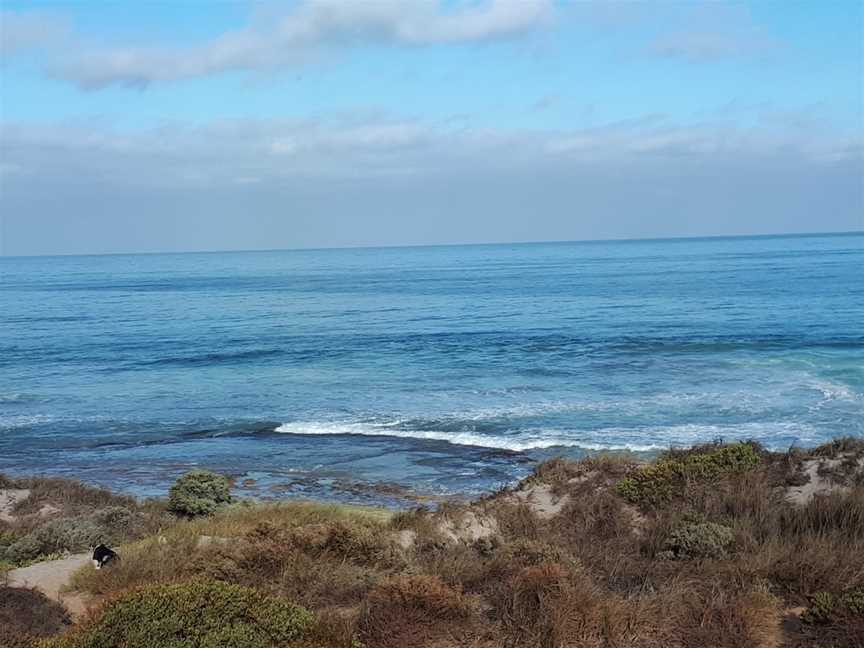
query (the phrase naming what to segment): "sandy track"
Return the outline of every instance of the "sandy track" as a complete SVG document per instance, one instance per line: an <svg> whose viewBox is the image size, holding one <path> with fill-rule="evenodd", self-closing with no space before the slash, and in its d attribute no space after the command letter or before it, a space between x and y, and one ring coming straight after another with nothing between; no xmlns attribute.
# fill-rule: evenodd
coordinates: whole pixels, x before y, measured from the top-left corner
<svg viewBox="0 0 864 648"><path fill-rule="evenodd" d="M62 559L42 562L26 567L13 570L9 572L9 585L15 587L32 587L41 591L49 598L60 602L65 605L70 614L74 617L79 617L87 610L87 600L85 596L79 593L61 593L61 589L69 582L73 573L90 561L90 553L79 553Z"/></svg>

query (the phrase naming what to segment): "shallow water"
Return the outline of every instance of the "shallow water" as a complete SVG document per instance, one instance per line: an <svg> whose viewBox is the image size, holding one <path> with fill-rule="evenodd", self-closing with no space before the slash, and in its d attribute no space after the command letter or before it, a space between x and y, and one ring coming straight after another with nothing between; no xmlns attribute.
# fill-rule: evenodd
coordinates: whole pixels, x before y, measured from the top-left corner
<svg viewBox="0 0 864 648"><path fill-rule="evenodd" d="M817 444L838 435L864 435L864 235L843 235L338 250L20 258L0 258L0 471L71 475L140 494L161 494L176 475L192 466L206 466L256 481L249 489L259 495L323 496L358 501L386 501L391 494L366 489L365 483L394 482L424 493L478 493L524 475L537 458L609 448L644 452L716 439L756 439L773 448Z"/></svg>

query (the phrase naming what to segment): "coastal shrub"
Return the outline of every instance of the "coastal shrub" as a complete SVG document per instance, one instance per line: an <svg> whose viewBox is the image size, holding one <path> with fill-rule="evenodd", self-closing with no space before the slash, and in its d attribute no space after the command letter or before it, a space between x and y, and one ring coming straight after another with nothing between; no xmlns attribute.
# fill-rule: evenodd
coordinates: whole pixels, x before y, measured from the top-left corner
<svg viewBox="0 0 864 648"><path fill-rule="evenodd" d="M734 540L734 533L731 529L723 525L711 522L696 522L682 525L672 531L664 545L664 549L668 556L677 559L707 558L716 559L725 557Z"/></svg>
<svg viewBox="0 0 864 648"><path fill-rule="evenodd" d="M18 564L44 556L65 552L78 551L101 542L105 535L105 529L92 518L65 518L52 520L42 526L36 528L10 545L5 550L5 559Z"/></svg>
<svg viewBox="0 0 864 648"><path fill-rule="evenodd" d="M254 589L215 581L194 581L185 583L151 586L129 592L110 602L96 616L67 635L43 642L41 648L101 648L109 646L121 646L128 648L268 648L295 646L308 634L314 620L310 612L283 599L263 594Z"/></svg>
<svg viewBox="0 0 864 648"><path fill-rule="evenodd" d="M35 589L0 586L0 637L4 648L30 648L37 639L57 634L71 622L63 606L49 599L42 593Z"/></svg>
<svg viewBox="0 0 864 648"><path fill-rule="evenodd" d="M749 443L738 443L724 446L711 446L705 450L682 452L671 452L654 463L640 468L616 485L617 492L633 503L643 505L660 505L684 493L688 485L694 483L710 483L731 475L742 473L758 466L761 462L761 455L756 447Z"/></svg>
<svg viewBox="0 0 864 648"><path fill-rule="evenodd" d="M809 623L822 624L830 622L836 617L840 617L848 615L861 617L864 622L864 588L858 588L838 596L826 591L818 592L811 598L810 603L802 618Z"/></svg>
<svg viewBox="0 0 864 648"><path fill-rule="evenodd" d="M864 615L864 588L858 588L860 589L853 590L843 595L841 599L842 604L853 614L860 615Z"/></svg>
<svg viewBox="0 0 864 648"><path fill-rule="evenodd" d="M122 506L109 506L89 514L70 517L53 518L21 535L5 537L0 540L0 557L17 564L35 560L42 557L60 553L81 551L99 543L114 544L145 534L150 529L151 521L145 514Z"/></svg>
<svg viewBox="0 0 864 648"><path fill-rule="evenodd" d="M213 514L219 507L231 501L229 480L224 476L206 470L193 470L178 478L169 491L169 510L180 515L191 517L209 515Z"/></svg>

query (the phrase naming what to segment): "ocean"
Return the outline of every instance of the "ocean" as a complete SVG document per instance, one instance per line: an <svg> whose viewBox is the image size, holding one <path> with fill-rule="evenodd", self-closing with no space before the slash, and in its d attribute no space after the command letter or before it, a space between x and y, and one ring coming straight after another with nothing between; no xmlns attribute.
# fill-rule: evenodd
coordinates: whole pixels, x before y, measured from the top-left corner
<svg viewBox="0 0 864 648"><path fill-rule="evenodd" d="M144 496L164 494L176 475L197 466L235 475L239 493L262 497L305 497L399 505L408 491L425 496L476 495L526 476L536 461L558 455L576 457L604 449L646 454L708 441L755 439L772 449L817 445L839 435L864 436L864 234L286 251L0 258L0 473L68 476Z"/></svg>

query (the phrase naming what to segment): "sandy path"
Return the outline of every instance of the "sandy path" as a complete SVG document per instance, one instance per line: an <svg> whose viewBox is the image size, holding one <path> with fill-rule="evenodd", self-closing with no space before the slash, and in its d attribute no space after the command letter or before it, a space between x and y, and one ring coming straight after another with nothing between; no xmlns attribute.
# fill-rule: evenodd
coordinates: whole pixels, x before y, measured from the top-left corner
<svg viewBox="0 0 864 648"><path fill-rule="evenodd" d="M79 593L61 593L61 589L68 583L73 573L90 561L90 553L82 553L72 555L63 559L42 562L26 567L13 570L9 572L9 585L15 587L32 587L41 591L49 598L60 602L65 605L70 614L74 617L80 617L87 609L87 600L85 596Z"/></svg>

